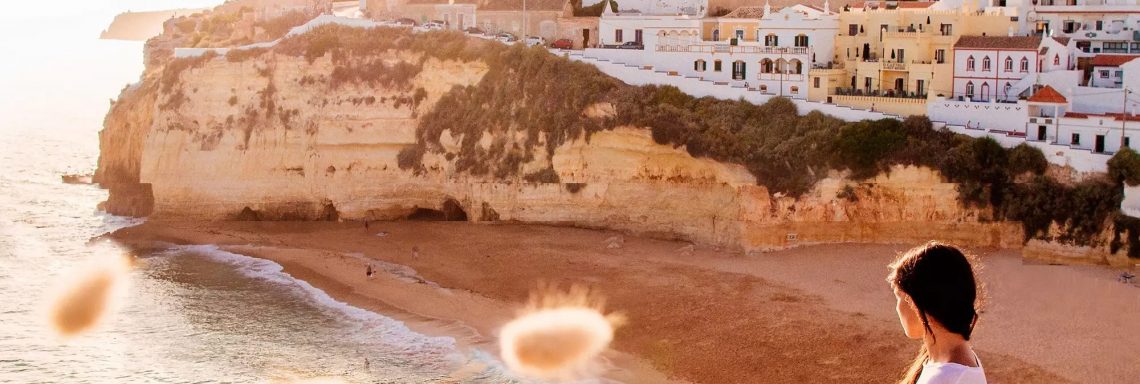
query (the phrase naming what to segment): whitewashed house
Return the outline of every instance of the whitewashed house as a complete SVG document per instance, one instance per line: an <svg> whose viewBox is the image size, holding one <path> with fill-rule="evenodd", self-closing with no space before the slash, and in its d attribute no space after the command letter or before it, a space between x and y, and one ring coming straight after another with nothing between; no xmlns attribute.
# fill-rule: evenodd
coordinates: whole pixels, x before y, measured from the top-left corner
<svg viewBox="0 0 1140 384"><path fill-rule="evenodd" d="M1107 55L1101 54L1093 57L1089 62L1091 69L1088 85L1092 87L1105 88L1123 88L1125 74L1122 66L1140 57L1140 55ZM1140 73L1132 73L1133 76L1140 75Z"/></svg>
<svg viewBox="0 0 1140 384"><path fill-rule="evenodd" d="M826 66L832 63L835 37L838 26L838 15L829 11L802 5L773 10L770 6L742 7L725 16L716 18L701 18L680 14L657 15L634 12L603 13L599 23L602 45L615 46L630 41L640 42L645 50L604 48L587 50L586 55L677 76L696 78L727 86L744 87L767 94L806 100L808 89L808 71L814 66ZM733 38L721 39L718 30L734 30Z"/></svg>
<svg viewBox="0 0 1140 384"><path fill-rule="evenodd" d="M954 46L953 97L973 101L1009 101L1017 99L1019 93L1013 87L1024 78L1035 79L1040 67L1040 50L1043 38L1035 36L962 36Z"/></svg>
<svg viewBox="0 0 1140 384"><path fill-rule="evenodd" d="M1140 53L1140 40L1137 33L1140 28L1140 0L1021 0L1019 21L1021 33L1041 36L1066 37L1074 39L1082 57L1090 57L1097 54L1119 54Z"/></svg>

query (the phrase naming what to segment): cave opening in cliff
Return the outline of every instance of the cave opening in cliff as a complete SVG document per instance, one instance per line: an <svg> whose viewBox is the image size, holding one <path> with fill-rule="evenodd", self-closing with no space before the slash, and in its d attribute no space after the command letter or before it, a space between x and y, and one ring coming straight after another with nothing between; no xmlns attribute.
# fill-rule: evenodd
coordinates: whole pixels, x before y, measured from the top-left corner
<svg viewBox="0 0 1140 384"><path fill-rule="evenodd" d="M461 204L453 199L447 199L442 205L441 209L422 208L418 207L410 214L406 218L407 220L422 221L468 221L467 215Z"/></svg>

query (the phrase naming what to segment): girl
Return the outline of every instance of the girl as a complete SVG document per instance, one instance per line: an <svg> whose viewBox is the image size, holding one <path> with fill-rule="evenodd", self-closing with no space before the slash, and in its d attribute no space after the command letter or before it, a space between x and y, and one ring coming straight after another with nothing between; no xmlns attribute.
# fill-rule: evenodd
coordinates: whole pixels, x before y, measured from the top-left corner
<svg viewBox="0 0 1140 384"><path fill-rule="evenodd" d="M912 249L901 256L890 265L891 272L887 278L897 298L896 309L906 336L912 339L921 339L923 344L915 360L900 384L940 384L947 383L970 384L985 384L986 380L980 361L970 347L969 340L978 317L977 310L978 285L969 258L955 247L935 242L931 242Z"/></svg>

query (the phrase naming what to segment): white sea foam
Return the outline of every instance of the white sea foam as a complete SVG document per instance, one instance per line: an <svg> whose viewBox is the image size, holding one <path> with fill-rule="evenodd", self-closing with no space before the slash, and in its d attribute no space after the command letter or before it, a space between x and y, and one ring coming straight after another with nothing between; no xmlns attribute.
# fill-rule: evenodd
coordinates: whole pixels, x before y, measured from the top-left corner
<svg viewBox="0 0 1140 384"><path fill-rule="evenodd" d="M425 350L451 355L458 354L455 338L439 336L428 336L414 332L401 322L332 298L325 292L300 279L295 278L284 271L282 266L272 261L225 251L214 245L191 245L173 247L172 252L189 252L206 256L215 261L233 266L240 273L249 277L296 288L319 307L335 311L363 324L372 326L371 331L379 333L367 336L377 337L384 343L399 347L410 353Z"/></svg>

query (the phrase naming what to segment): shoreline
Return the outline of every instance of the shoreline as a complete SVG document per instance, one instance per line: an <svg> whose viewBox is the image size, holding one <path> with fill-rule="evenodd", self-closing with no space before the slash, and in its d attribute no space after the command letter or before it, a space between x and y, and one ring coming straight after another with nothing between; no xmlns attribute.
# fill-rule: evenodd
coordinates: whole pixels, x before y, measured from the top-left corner
<svg viewBox="0 0 1140 384"><path fill-rule="evenodd" d="M366 232L360 223L218 222L150 222L110 234L111 238L135 248L157 241L185 244L215 244L223 250L281 263L287 273L309 283L341 301L400 320L419 333L454 336L459 344L499 355L492 334L524 301L537 282L591 285L608 297L611 309L626 313L632 323L618 330L612 349L608 379L633 383L665 382L665 377L694 382L798 382L831 374L831 379L849 382L882 382L896 379L917 347L900 334L883 278L886 260L907 247L896 245L834 245L805 247L747 257L703 248L681 252L687 243L625 236L622 248L607 249L605 239L619 234L611 231L510 224L487 225L437 222L376 222ZM1137 348L1137 336L1121 335L1123 345L1101 361L1083 361L1084 356L1057 356L1050 339L1026 349L1025 339L1039 338L1040 311L1063 312L1062 308L1037 307L1051 299L1022 300L1032 311L1022 311L1006 297L1018 293L1008 288L1019 279L991 282L995 302L985 309L975 344L992 380L1003 382L1074 382L1095 378L1102 382L1125 382L1138 368L1119 365ZM981 250L986 269L1006 275L1019 269L1065 277L1098 291L1108 288L1126 304L1140 293L1099 284L1108 274L1071 268L1025 265L1005 251ZM1082 323L1059 333L1074 341L1094 336L1094 341L1061 346L1068 352L1104 353L1100 335L1080 335L1097 327ZM1127 307L1102 332L1125 331L1132 314ZM365 260L384 263L372 280L364 276ZM1011 322L1028 321L1032 324L1011 328Z"/></svg>

